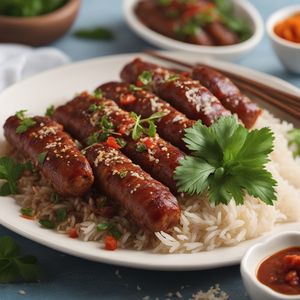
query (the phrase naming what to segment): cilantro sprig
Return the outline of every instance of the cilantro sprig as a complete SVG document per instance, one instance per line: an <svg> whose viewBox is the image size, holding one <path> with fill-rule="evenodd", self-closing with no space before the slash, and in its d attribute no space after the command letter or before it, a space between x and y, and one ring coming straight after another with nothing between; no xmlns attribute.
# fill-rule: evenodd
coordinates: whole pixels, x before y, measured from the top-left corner
<svg viewBox="0 0 300 300"><path fill-rule="evenodd" d="M0 283L11 283L16 282L22 280L27 282L36 281L39 277L40 272L37 264L37 260L34 256L28 255L21 255L21 250L19 246L10 236L5 236L0 239Z"/></svg>
<svg viewBox="0 0 300 300"><path fill-rule="evenodd" d="M222 117L210 127L207 127L198 121L192 128L185 129L186 134L184 140L188 149L191 150L191 155L186 157L180 161L180 166L176 168L174 177L178 185L178 191L192 195L196 194L198 195L207 192L211 202L217 204L221 203L228 204L232 197L237 204L242 204L246 192L250 195L258 198L267 204L272 205L276 198L275 189L276 182L264 167L269 160L268 154L272 152L274 137L272 131L268 128L263 128L259 130L254 130L250 132L244 127L237 122L236 117L230 117Z"/></svg>
<svg viewBox="0 0 300 300"><path fill-rule="evenodd" d="M97 226L97 230L100 231L106 231L108 232L114 237L118 240L121 238L122 234L115 224L109 223L105 223L99 223Z"/></svg>
<svg viewBox="0 0 300 300"><path fill-rule="evenodd" d="M28 110L22 110L17 112L16 111L16 115L20 122L19 121L19 125L16 129L16 133L19 134L26 132L29 128L33 127L36 123L36 122L33 118L27 117L25 116L25 112Z"/></svg>
<svg viewBox="0 0 300 300"><path fill-rule="evenodd" d="M141 118L141 115L137 115L134 111L129 114L134 118L135 122L132 132L132 138L133 140L137 140L144 134L150 137L155 137L156 133L156 128L155 121L156 121L161 118L168 114L168 112L164 111L160 111L162 112L157 112L153 114L149 117L144 119Z"/></svg>
<svg viewBox="0 0 300 300"><path fill-rule="evenodd" d="M0 190L0 196L5 196L13 194L13 195L18 193L17 181L20 179L24 170L28 169L27 164L28 163L22 164L20 164L16 162L13 158L7 156L5 157L1 157L0 160L0 179L5 180L5 182L1 185Z"/></svg>
<svg viewBox="0 0 300 300"><path fill-rule="evenodd" d="M289 145L292 149L294 157L300 157L300 129L293 129L288 132L288 143Z"/></svg>

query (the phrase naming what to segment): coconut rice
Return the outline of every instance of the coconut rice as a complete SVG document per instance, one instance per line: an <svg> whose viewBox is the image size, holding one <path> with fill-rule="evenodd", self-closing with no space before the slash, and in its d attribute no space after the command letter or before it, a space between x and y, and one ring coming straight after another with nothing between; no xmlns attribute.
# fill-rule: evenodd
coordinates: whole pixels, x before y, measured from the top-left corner
<svg viewBox="0 0 300 300"><path fill-rule="evenodd" d="M254 197L246 196L244 205L236 205L233 200L227 205L222 204L214 206L209 202L206 196L198 197L178 198L181 209L181 215L180 224L174 228L172 232L158 232L154 234L141 230L127 218L126 212L114 207L110 208L117 212L111 217L103 217L103 201L106 201L105 197L97 195L89 195L84 198L66 198L54 203L51 197L53 191L49 184L37 174L25 174L19 181L20 194L15 196L17 203L23 208L32 208L36 219L44 219L55 220L55 211L60 208L66 208L68 212L67 219L58 225L56 229L59 233L67 233L71 228L76 228L80 239L84 241L101 241L106 232L97 230L97 224L107 222L114 224L122 234L117 247L139 250L149 249L154 252L165 253L193 253L225 246L233 246L243 241L255 238L266 232L271 231L277 223L296 221L300 219L300 206L298 202L300 198L300 161L294 159L286 138L287 133L294 125L281 121L265 111L256 123L256 128L269 127L273 130L275 137L274 149L267 167L278 184L276 188L278 199L273 206L269 206Z"/></svg>

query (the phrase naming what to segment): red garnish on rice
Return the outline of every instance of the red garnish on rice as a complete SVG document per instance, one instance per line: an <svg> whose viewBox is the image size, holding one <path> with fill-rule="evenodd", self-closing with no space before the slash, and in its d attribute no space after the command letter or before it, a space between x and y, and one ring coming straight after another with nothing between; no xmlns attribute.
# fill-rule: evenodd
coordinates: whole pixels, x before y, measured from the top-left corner
<svg viewBox="0 0 300 300"><path fill-rule="evenodd" d="M107 143L108 146L113 148L116 149L120 149L121 147L118 143L116 139L114 137L110 136L109 136L106 143Z"/></svg>
<svg viewBox="0 0 300 300"><path fill-rule="evenodd" d="M21 217L28 220L34 220L35 219L34 216L24 215L26 214L21 214Z"/></svg>
<svg viewBox="0 0 300 300"><path fill-rule="evenodd" d="M71 228L68 233L69 237L72 238L78 238L78 234L76 228Z"/></svg>
<svg viewBox="0 0 300 300"><path fill-rule="evenodd" d="M149 138L146 138L144 141L144 143L148 150L149 149L150 149L154 147L154 144L153 139Z"/></svg>
<svg viewBox="0 0 300 300"><path fill-rule="evenodd" d="M133 103L136 102L136 97L134 95L130 94L124 94L126 95L122 95L120 98L120 104L123 105L128 105Z"/></svg>
<svg viewBox="0 0 300 300"><path fill-rule="evenodd" d="M112 251L117 249L117 240L112 236L108 235L107 237L106 235L104 242L105 240L105 248L106 250L110 250Z"/></svg>

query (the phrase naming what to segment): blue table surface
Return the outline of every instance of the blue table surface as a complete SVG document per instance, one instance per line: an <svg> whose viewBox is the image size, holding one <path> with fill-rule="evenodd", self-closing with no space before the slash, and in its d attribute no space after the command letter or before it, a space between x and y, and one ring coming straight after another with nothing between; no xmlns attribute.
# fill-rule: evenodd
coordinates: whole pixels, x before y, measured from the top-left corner
<svg viewBox="0 0 300 300"><path fill-rule="evenodd" d="M169 272L149 271L118 267L88 261L60 253L19 236L1 226L0 227L0 236L10 235L21 245L25 252L37 256L43 271L43 276L39 283L24 283L0 285L0 300L9 299L119 299L141 299L146 296L150 296L150 299L166 299L169 292L180 291L184 299L189 299L193 293L199 290L206 290L215 283L219 283L222 289L228 293L231 299L245 300L249 299L243 286L238 266L228 267L205 271L177 272ZM122 16L122 0L101 1L97 0L83 0L81 9L78 18L70 32L65 36L51 45L64 51L75 61L106 55L130 52L139 52L151 46L132 33L126 25ZM282 78L300 87L300 81L298 76L286 72L277 59L265 34L264 39L253 52L239 62L242 65L256 69ZM72 32L77 28L88 27L103 25L113 30L115 34L115 39L107 42L79 40L73 37ZM264 20L274 11L286 5L299 3L299 0L274 0L270 1L252 0L253 4L257 7Z"/></svg>

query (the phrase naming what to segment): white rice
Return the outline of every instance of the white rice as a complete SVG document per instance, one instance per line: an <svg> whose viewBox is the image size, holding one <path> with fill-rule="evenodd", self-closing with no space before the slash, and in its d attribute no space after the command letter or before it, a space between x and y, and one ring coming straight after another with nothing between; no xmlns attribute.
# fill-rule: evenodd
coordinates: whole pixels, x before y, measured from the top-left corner
<svg viewBox="0 0 300 300"><path fill-rule="evenodd" d="M67 232L71 228L76 228L79 233L79 238L84 241L93 240L101 241L106 232L97 232L96 224L103 222L114 223L123 234L118 243L119 247L139 250L150 249L155 252L166 253L193 253L206 250L210 250L223 246L233 246L243 241L255 238L266 232L271 231L277 223L296 221L300 219L300 163L294 159L287 143L286 134L294 126L273 117L269 112L264 112L256 124L256 128L269 127L273 130L275 137L274 151L271 155L271 160L267 167L278 184L276 188L278 199L274 206L269 206L254 197L246 196L244 205L236 205L233 200L227 206L222 204L214 207L205 196L201 197L191 197L179 200L182 212L180 224L174 228L171 233L159 232L151 234L139 229L126 218L126 214L120 212L110 220L100 216L96 212L101 197L85 199L73 198L66 199L55 205L50 201L51 188L41 179L35 176L26 176L21 179L20 186L22 194L15 198L22 207L33 207L37 218L46 217L53 221L56 208L65 207L69 210L68 219L57 227L58 232Z"/></svg>

